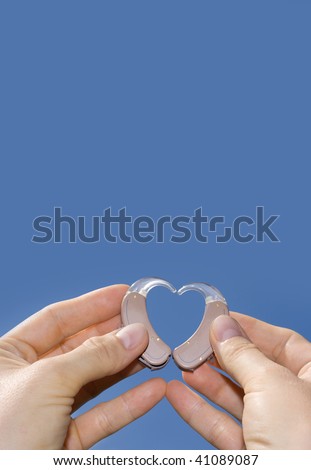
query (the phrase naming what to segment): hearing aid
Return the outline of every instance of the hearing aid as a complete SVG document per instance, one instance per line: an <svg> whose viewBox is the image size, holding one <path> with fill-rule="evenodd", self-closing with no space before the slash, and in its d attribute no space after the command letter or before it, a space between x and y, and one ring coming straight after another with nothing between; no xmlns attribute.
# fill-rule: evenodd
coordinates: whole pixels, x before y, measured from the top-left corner
<svg viewBox="0 0 311 470"><path fill-rule="evenodd" d="M220 315L228 315L229 313L226 301L220 292L214 287L206 283L193 283L184 286L179 289L177 293L181 295L188 291L196 291L202 294L205 300L205 308L202 320L198 328L189 339L174 349L173 354L173 358L176 364L183 370L193 370L205 362L213 356L213 350L209 338L209 330L214 319Z"/></svg>
<svg viewBox="0 0 311 470"><path fill-rule="evenodd" d="M158 286L162 286L168 288L173 294L177 290L168 282L159 278L150 277L148 278L142 278L131 285L124 297L121 310L121 318L123 326L126 326L133 323L143 323L148 331L149 339L149 343L147 348L139 359L144 364L151 369L160 369L166 365L171 355L171 348L165 343L162 340L155 331L149 320L146 305L146 298L150 290Z"/></svg>
<svg viewBox="0 0 311 470"><path fill-rule="evenodd" d="M148 331L149 339L149 343L147 348L139 359L144 364L150 369L155 370L162 368L168 363L171 354L178 367L184 370L193 370L213 356L213 350L209 338L209 332L211 324L215 318L221 315L229 315L228 307L225 299L218 289L206 283L193 283L183 286L177 291L172 284L162 279L153 277L147 277L139 280L132 284L125 295L122 303L121 314L122 325L126 326L133 323L143 323ZM172 354L171 349L159 336L154 329L149 319L146 304L146 299L150 290L159 286L165 287L173 293L181 295L188 291L196 291L203 295L205 302L205 308L202 320L196 331L183 343L175 348Z"/></svg>

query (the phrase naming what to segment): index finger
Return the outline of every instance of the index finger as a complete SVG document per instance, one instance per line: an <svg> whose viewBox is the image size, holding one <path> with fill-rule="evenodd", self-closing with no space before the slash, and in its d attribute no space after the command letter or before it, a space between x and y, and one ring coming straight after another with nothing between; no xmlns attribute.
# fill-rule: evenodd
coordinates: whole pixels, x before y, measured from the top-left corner
<svg viewBox="0 0 311 470"><path fill-rule="evenodd" d="M11 337L30 345L36 352L38 356L43 354L56 346L67 338L92 325L102 322L111 318L120 313L121 303L128 286L124 285L113 285L96 290L73 299L63 301L49 305L30 317L13 329L7 333L4 337Z"/></svg>
<svg viewBox="0 0 311 470"><path fill-rule="evenodd" d="M275 326L265 322L237 312L230 312L230 314L242 327L251 341L268 357L278 364L286 367L298 376L302 372L302 368L311 361L311 343L301 335L291 329Z"/></svg>

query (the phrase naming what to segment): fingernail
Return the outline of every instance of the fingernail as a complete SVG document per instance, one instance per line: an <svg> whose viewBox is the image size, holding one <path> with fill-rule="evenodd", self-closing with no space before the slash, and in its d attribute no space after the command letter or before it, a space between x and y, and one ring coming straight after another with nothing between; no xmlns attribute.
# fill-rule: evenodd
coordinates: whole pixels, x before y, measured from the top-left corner
<svg viewBox="0 0 311 470"><path fill-rule="evenodd" d="M116 333L116 335L120 340L123 344L124 348L129 350L134 348L141 344L146 337L147 334L146 329L143 324L135 323L136 324L129 325L123 328Z"/></svg>
<svg viewBox="0 0 311 470"><path fill-rule="evenodd" d="M212 325L212 330L216 340L220 342L223 342L233 337L247 337L246 335L238 323L232 318L225 315L221 315L215 319Z"/></svg>

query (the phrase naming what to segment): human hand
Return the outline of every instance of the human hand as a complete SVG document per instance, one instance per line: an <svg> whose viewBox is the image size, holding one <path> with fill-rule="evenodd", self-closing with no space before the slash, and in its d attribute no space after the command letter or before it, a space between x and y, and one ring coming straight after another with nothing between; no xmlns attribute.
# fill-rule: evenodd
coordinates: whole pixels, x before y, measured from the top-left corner
<svg viewBox="0 0 311 470"><path fill-rule="evenodd" d="M221 316L213 321L210 337L217 360L213 364L229 374L238 384L223 375L206 363L192 373L187 371L183 373L184 380L192 387L229 413L218 410L179 381L170 382L167 387L167 398L183 419L213 445L220 449L311 449L311 343L297 333L287 329L276 327L248 316L231 312L232 318Z"/></svg>
<svg viewBox="0 0 311 470"><path fill-rule="evenodd" d="M136 359L148 345L148 335L143 325L131 325L118 331L120 327L120 308L127 286L117 285L100 289L80 297L51 305L23 322L0 339L0 449L85 449L144 414L163 398L166 385L162 379L153 379L140 385L107 403L102 403L74 419L71 418L71 413L102 391L129 375L135 373L143 367Z"/></svg>

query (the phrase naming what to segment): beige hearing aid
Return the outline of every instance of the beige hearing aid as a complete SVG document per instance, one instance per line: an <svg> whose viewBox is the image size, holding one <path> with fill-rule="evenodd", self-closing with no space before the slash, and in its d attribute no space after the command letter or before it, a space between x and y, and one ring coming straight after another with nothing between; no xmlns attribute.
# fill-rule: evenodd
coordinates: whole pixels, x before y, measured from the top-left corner
<svg viewBox="0 0 311 470"><path fill-rule="evenodd" d="M193 283L183 286L177 291L172 284L162 279L153 277L139 279L129 288L122 302L121 317L123 326L135 323L143 323L148 331L149 337L149 344L147 348L140 358L141 362L151 369L155 370L164 367L172 354L175 363L183 370L193 370L199 366L212 356L213 352L209 339L209 330L212 322L217 316L225 314L229 315L227 303L221 293L215 288L206 283ZM202 320L198 328L189 339L174 349L173 353L168 345L162 341L152 326L149 320L146 305L146 298L150 290L158 286L162 286L167 288L173 293L181 295L188 291L194 290L202 294L205 299L205 309Z"/></svg>

